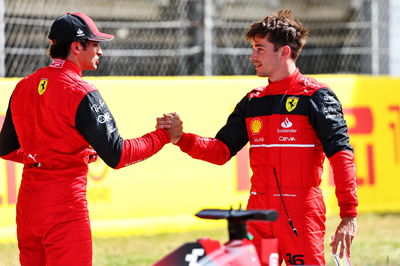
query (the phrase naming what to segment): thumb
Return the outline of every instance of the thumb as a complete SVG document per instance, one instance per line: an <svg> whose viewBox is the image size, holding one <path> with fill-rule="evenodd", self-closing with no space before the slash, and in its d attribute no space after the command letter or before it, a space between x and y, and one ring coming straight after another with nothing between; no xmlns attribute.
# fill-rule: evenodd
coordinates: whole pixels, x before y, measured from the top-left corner
<svg viewBox="0 0 400 266"><path fill-rule="evenodd" d="M335 234L331 236L331 240L332 240L330 244L331 248L331 250L332 254L336 254L337 253L338 245L339 244L337 238L336 234Z"/></svg>

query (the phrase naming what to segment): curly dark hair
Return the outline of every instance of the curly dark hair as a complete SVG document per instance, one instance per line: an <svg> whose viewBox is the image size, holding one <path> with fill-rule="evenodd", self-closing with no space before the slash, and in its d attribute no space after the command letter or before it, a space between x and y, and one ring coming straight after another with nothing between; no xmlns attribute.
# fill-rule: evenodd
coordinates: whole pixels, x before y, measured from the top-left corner
<svg viewBox="0 0 400 266"><path fill-rule="evenodd" d="M246 33L246 37L248 41L252 41L256 37L265 38L269 41L274 44L276 50L283 46L288 45L291 49L292 54L291 55L292 59L296 60L299 56L300 52L305 44L308 36L308 29L304 27L300 21L293 17L291 10L279 10L277 14L273 16L267 16L261 21L256 22L251 25Z"/></svg>
<svg viewBox="0 0 400 266"><path fill-rule="evenodd" d="M54 59L55 58L57 58L66 59L70 53L70 47L72 43L73 42L68 42L58 43L53 41L49 49L49 56ZM80 42L84 50L86 50L87 46L88 40L82 40L78 41Z"/></svg>

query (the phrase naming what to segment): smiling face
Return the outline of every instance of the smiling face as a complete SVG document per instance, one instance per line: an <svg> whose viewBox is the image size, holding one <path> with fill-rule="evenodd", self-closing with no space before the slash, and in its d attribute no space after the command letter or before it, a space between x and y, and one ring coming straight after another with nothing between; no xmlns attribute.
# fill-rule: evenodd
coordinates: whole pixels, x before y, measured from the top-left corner
<svg viewBox="0 0 400 266"><path fill-rule="evenodd" d="M280 50L275 48L274 44L267 40L267 38L261 38L256 35L251 42L253 51L249 58L252 62L256 70L257 76L262 77L273 77L276 73L280 71L281 65L281 56L282 54Z"/></svg>

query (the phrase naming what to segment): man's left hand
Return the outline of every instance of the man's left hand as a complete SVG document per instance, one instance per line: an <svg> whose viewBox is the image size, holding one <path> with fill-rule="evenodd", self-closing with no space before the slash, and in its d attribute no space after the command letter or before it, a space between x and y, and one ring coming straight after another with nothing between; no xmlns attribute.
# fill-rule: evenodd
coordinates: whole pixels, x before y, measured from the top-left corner
<svg viewBox="0 0 400 266"><path fill-rule="evenodd" d="M339 244L341 243L340 247L339 256L341 258L343 258L344 252L346 252L347 256L350 257L350 248L354 237L355 237L357 230L357 225L356 218L350 217L343 217L339 225L336 230L335 234L332 237L332 241L330 245L332 248L332 254L336 254Z"/></svg>

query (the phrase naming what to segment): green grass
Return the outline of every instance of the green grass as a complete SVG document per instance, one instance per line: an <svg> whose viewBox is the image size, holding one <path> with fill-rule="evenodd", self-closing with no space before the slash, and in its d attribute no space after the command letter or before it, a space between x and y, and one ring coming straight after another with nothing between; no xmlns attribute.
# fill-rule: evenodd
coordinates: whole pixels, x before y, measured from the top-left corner
<svg viewBox="0 0 400 266"><path fill-rule="evenodd" d="M198 238L206 236L214 239L218 239L223 242L227 240L227 234L226 230L221 228L207 231L196 231L185 233L169 234L149 235L120 238L94 238L94 258L93 265L98 266L125 266L129 265L142 266L146 266L150 265L183 243L196 240ZM363 214L358 217L359 231L353 243L352 254L351 258L353 266L384 266L388 265L393 266L400 265L400 214ZM18 251L15 243L8 244L0 244L0 266L11 266L18 265ZM327 265L335 265L329 252L329 242L330 236L338 224L339 220L335 218L329 218L327 224L327 228L328 232L325 240Z"/></svg>

